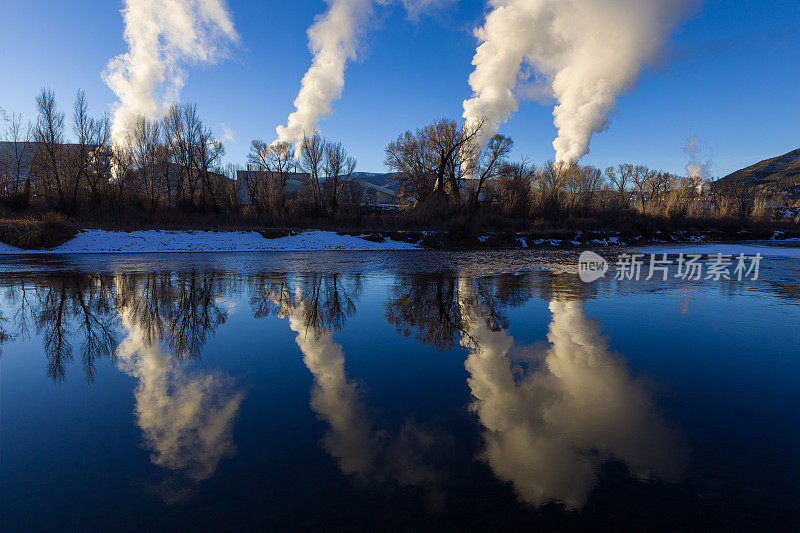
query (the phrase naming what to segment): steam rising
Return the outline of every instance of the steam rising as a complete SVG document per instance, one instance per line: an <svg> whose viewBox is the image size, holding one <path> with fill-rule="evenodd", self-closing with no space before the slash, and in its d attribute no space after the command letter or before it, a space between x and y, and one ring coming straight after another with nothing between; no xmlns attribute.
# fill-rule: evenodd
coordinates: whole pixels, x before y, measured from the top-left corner
<svg viewBox="0 0 800 533"><path fill-rule="evenodd" d="M702 160L700 156L701 149L699 147L695 137L689 137L683 151L689 156L689 161L686 166L687 176L691 178L702 182L708 179L710 167L711 167L712 163L710 159Z"/></svg>
<svg viewBox="0 0 800 533"><path fill-rule="evenodd" d="M160 117L169 105L177 101L186 79L185 64L216 62L223 54L228 44L236 42L239 38L224 0L126 0L122 11L125 27L124 38L128 46L128 51L113 58L108 64L102 78L119 99L114 112L112 133L115 144L122 143L132 129L137 118L141 116L151 119Z"/></svg>
<svg viewBox="0 0 800 533"><path fill-rule="evenodd" d="M553 144L558 162L574 163L588 153L591 134L604 130L619 95L632 87L644 64L653 61L686 7L688 0L490 0L491 9L482 27L475 31L480 42L472 62L475 68L468 80L474 96L464 102L464 118L468 125L485 118L488 125L478 142L482 147L517 108L517 96L550 94L558 101L553 113L558 135Z"/></svg>
<svg viewBox="0 0 800 533"><path fill-rule="evenodd" d="M686 457L685 451L669 426L656 412L648 390L642 382L631 378L620 358L610 353L595 324L587 319L579 302L554 301L550 303L552 318L548 335L549 346L540 357L540 365L518 377L507 355L514 341L505 331L493 331L466 302L475 301L464 298L462 315L468 316L467 334L461 342L471 351L465 365L470 375L468 381L474 400L472 407L485 429L483 458L498 477L511 483L521 500L537 507L555 499L574 509L583 507L595 483L600 465L613 458L626 463L634 475L641 478L657 477L670 481L679 480Z"/></svg>
<svg viewBox="0 0 800 533"><path fill-rule="evenodd" d="M286 127L281 125L276 128L278 138L276 142L287 142L295 145L295 157L299 158L303 137L314 133L321 118L330 115L332 102L340 98L344 87L344 75L347 62L356 58L358 40L362 28L372 11L372 0L327 0L329 7L325 14L317 17L314 24L308 29L309 47L313 55L312 65L301 80L301 88L294 102L296 110L288 116Z"/></svg>

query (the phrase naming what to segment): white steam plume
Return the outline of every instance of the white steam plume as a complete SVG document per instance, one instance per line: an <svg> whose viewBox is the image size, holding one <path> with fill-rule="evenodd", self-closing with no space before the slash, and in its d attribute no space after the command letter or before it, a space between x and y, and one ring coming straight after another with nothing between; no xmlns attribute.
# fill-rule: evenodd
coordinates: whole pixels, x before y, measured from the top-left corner
<svg viewBox="0 0 800 533"><path fill-rule="evenodd" d="M124 38L128 46L128 51L113 58L108 64L103 76L104 80L119 99L114 112L112 133L115 144L123 142L140 116L152 119L160 117L169 105L177 101L186 78L185 64L214 62L222 56L230 43L237 42L239 38L224 0L126 0L122 11L125 27Z"/></svg>
<svg viewBox="0 0 800 533"><path fill-rule="evenodd" d="M356 58L358 41L362 29L372 10L372 0L327 0L329 7L325 14L317 17L314 24L308 29L309 47L314 57L311 66L302 79L301 88L294 102L296 110L289 115L286 126L280 125L276 128L277 136L276 142L287 142L295 145L295 158L299 156L304 135L314 133L321 118L330 114L332 102L340 98L344 87L344 75L347 62Z"/></svg>
<svg viewBox="0 0 800 533"><path fill-rule="evenodd" d="M702 160L700 156L701 150L695 137L690 137L687 141L684 151L690 159L686 166L687 175L694 185L698 194L704 194L705 190L708 186L708 182L709 172L713 162L710 159Z"/></svg>
<svg viewBox="0 0 800 533"><path fill-rule="evenodd" d="M303 355L303 361L314 377L310 406L319 418L330 425L322 440L323 447L337 462L342 473L371 481L381 481L391 477L401 486L425 486L434 503L442 499L437 489L440 473L426 463L427 452L444 439L425 430L411 418L407 419L397 434L373 428L355 382L348 378L345 368L345 356L341 345L335 342L331 330L315 332L307 327L305 302L299 289L296 293L298 305L294 307L290 305L282 306L279 300L273 300L280 309L279 316L288 318L290 327L297 334L296 341ZM282 300L288 302L288 290Z"/></svg>
<svg viewBox="0 0 800 533"><path fill-rule="evenodd" d="M645 63L653 61L690 0L490 0L490 10L482 27L475 31L480 42L472 62L475 68L468 80L474 96L464 102L464 118L467 124L486 118L488 126L477 143L482 147L517 108L517 95L550 93L558 101L553 113L558 135L553 144L557 161L573 163L588 153L592 134L603 130L620 94L632 86ZM517 86L532 75L544 85L535 90Z"/></svg>
<svg viewBox="0 0 800 533"><path fill-rule="evenodd" d="M687 176L694 179L705 180L708 178L710 168L712 164L711 159L701 160L700 156L701 150L695 137L691 137L687 139L687 143L683 151L688 155L690 159L686 166Z"/></svg>

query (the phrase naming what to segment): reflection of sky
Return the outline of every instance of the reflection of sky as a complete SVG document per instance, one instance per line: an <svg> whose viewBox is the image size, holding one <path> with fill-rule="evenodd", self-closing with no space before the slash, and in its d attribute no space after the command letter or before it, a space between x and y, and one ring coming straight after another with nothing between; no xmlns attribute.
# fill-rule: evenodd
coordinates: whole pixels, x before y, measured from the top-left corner
<svg viewBox="0 0 800 533"><path fill-rule="evenodd" d="M311 405L315 412L331 426L323 439L323 443L327 451L338 460L340 467L345 474L365 474L370 470L375 446L371 430L358 404L356 384L348 380L344 368L344 357L341 346L333 342L332 332L327 331L316 334L306 328L302 315L303 305L296 308L289 317L290 328L297 333L296 341L303 354L303 361L314 377L315 382L311 395Z"/></svg>
<svg viewBox="0 0 800 533"><path fill-rule="evenodd" d="M621 461L639 478L659 477L668 481L677 481L683 469L686 453L668 425L655 411L649 392L642 383L631 378L621 358L609 352L596 323L587 320L581 302L551 301L552 318L548 335L549 344L542 353L531 355L533 366L521 379L517 377L508 355L514 340L504 331L491 331L478 310L469 305L469 282L461 282L463 312L471 316L462 343L470 352L465 365L470 375L468 381L474 400L471 406L485 429L483 457L498 477L512 483L521 500L537 506L551 500L562 501L571 507L582 508L595 483L600 465L611 458Z"/></svg>
<svg viewBox="0 0 800 533"><path fill-rule="evenodd" d="M152 464L180 473L190 480L199 482L213 475L221 459L233 455L236 449L232 437L233 424L238 414L243 394L232 390L228 381L219 373L190 372L158 343L147 343L147 336L126 311L121 310L121 323L126 335L116 351L119 368L139 381L135 391L135 415L145 440L145 446L151 450ZM161 495L168 501L183 498L186 490L165 485Z"/></svg>
<svg viewBox="0 0 800 533"><path fill-rule="evenodd" d="M426 429L419 426L413 418L407 418L397 434L393 435L386 431L374 429L355 382L348 379L345 369L345 358L342 346L334 341L332 330L316 332L308 328L304 319L306 304L298 292L298 304L293 308L283 308L281 314L288 317L291 330L297 334L296 341L303 355L303 362L314 377L310 405L319 418L327 423L329 427L322 440L323 447L337 462L342 472L369 481L380 481L390 478L402 486L426 486L431 505L437 506L442 502L441 496L435 488L439 475L435 468L425 463L425 458L429 450L441 446L441 440Z"/></svg>
<svg viewBox="0 0 800 533"><path fill-rule="evenodd" d="M599 320L613 350L624 355L632 376L649 375L658 390L658 411L678 425L692 447L692 475L711 476L713 486L750 496L750 487L781 487L784 495L796 495L797 420L800 331L800 306L769 292L744 289L729 295L708 284L697 286L686 314L681 314L681 291L650 292L644 283L621 294L610 289L585 302L586 314ZM108 360L99 362L96 383L87 385L78 360L70 364L65 382L55 386L46 376L41 339L34 334L32 340L14 339L4 346L2 361L2 465L0 473L0 515L9 520L59 521L58 515L37 516L41 504L57 502L76 516L90 516L100 521L135 515L141 523L160 512L161 501L144 497L138 480L154 471L147 456L155 449L145 438L146 455L139 447L144 432L127 416L135 407L134 384ZM223 497L239 476L250 476L251 470L276 483L253 482L253 502L242 502L240 522L254 507L274 513L316 512L313 499L334 494L345 500L359 484L330 478L326 466L334 462L316 446L322 432L308 406L308 390L314 379L300 357L295 333L274 317L256 320L249 311L247 289L241 285L230 294L239 311L220 328L190 372L184 365L163 366L169 385L176 368L183 374L179 384L201 375L237 375L249 383L248 401L239 411L236 427L237 461L225 461L225 477L218 471L183 508L217 526L208 502ZM385 322L383 306L393 278L366 277L364 295L357 304L357 312L335 336L333 343L343 345L346 358L344 383L363 383L360 412L379 412L397 422L412 411L422 425L448 425L459 442L487 444L466 418L461 426L456 424L467 396L462 352L439 353L400 336ZM522 306L507 310L514 344L505 357L514 377L520 374L515 364L523 346L545 339L554 318L547 303L535 298ZM542 362L549 351L528 352L551 384L557 380ZM481 476L474 485L458 488L476 494L497 489ZM373 435L398 424L366 418ZM453 460L466 468L473 456L471 450ZM581 321L566 310L560 316ZM516 397L528 398L533 394L522 390ZM618 501L614 510L624 509L626 501ZM319 483L307 492L310 479Z"/></svg>

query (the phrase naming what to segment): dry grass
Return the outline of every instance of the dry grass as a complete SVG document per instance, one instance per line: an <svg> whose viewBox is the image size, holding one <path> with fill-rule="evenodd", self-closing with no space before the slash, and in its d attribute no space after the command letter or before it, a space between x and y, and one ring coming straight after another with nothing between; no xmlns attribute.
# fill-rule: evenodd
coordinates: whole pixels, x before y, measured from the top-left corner
<svg viewBox="0 0 800 533"><path fill-rule="evenodd" d="M39 218L28 218L0 219L0 242L19 248L29 250L39 250L53 248L73 238L77 232L74 226L62 215L48 213Z"/></svg>

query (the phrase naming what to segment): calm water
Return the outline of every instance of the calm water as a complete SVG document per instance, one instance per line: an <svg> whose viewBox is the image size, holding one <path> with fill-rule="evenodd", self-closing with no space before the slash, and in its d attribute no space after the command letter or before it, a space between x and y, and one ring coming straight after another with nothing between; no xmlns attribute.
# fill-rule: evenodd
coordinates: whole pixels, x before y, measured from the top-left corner
<svg viewBox="0 0 800 533"><path fill-rule="evenodd" d="M800 525L800 259L764 260L759 281L746 282L579 282L573 252L521 252L471 253L434 252L119 256L0 260L0 335L2 342L0 405L0 530L170 529L182 524L194 529L457 529L693 527L797 529Z"/></svg>

